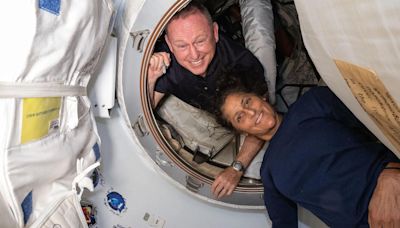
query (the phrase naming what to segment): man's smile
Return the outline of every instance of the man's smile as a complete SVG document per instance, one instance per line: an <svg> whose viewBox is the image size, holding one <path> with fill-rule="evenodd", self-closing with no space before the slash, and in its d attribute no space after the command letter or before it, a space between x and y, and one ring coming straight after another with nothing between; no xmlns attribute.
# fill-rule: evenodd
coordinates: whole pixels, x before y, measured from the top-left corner
<svg viewBox="0 0 400 228"><path fill-rule="evenodd" d="M263 116L263 112L261 112L258 114L258 118L257 116L255 124L258 125L260 123Z"/></svg>

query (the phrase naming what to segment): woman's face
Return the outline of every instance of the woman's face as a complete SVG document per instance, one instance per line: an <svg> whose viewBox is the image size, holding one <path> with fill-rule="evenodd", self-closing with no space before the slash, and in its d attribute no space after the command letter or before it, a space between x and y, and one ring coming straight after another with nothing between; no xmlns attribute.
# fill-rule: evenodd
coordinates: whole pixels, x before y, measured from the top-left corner
<svg viewBox="0 0 400 228"><path fill-rule="evenodd" d="M221 109L223 116L227 120L231 123L233 127L240 131L257 136L265 140L269 140L275 133L279 126L280 122L280 117L276 112L271 105L261 98L253 94L247 93L235 92L228 95Z"/></svg>

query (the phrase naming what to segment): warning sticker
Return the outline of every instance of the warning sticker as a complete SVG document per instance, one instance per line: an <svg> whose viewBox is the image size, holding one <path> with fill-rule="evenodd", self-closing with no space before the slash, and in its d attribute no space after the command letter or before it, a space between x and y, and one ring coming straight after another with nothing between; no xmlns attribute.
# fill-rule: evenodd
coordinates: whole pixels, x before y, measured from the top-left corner
<svg viewBox="0 0 400 228"><path fill-rule="evenodd" d="M373 120L375 123L398 151L400 151L400 110L398 105L377 75L374 71L339 60L335 60L336 65L347 83L356 99Z"/></svg>
<svg viewBox="0 0 400 228"><path fill-rule="evenodd" d="M21 129L21 143L26 143L26 142L39 139L47 135L51 130L55 130L59 128L59 117L61 98L59 97L52 97L50 98L26 98L22 100L23 104L22 131Z"/></svg>

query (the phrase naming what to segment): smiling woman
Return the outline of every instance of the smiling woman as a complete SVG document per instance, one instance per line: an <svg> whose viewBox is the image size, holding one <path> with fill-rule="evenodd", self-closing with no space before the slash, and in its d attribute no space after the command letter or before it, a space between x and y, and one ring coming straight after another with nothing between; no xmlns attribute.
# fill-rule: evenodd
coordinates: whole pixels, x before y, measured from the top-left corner
<svg viewBox="0 0 400 228"><path fill-rule="evenodd" d="M304 207L316 215L330 227L351 227L368 226L368 206L380 175L384 167L389 163L398 165L400 161L391 151L378 141L327 87L316 87L311 89L290 107L283 119L276 113L268 102L253 93L249 93L244 86L238 85L220 92L222 96L219 102L219 117L238 130L268 141L269 145L265 152L260 172L264 188L264 200L274 227L297 227L297 205Z"/></svg>
<svg viewBox="0 0 400 228"><path fill-rule="evenodd" d="M231 123L234 128L242 132L245 132L256 136L264 140L270 140L275 133L278 128L282 118L274 109L273 107L262 98L254 94L244 93L234 93L227 96L223 105L221 108L221 112L224 114L224 118Z"/></svg>
<svg viewBox="0 0 400 228"><path fill-rule="evenodd" d="M217 82L218 92L217 92L215 108L214 113L217 119L217 121L232 130L236 130L234 126L232 126L233 122L228 121L221 112L221 108L226 100L228 95L234 92L250 93L259 99L267 100L268 90L267 85L257 77L256 78L257 73L252 68L244 67L234 67L234 68L224 71L220 76ZM243 101L245 103L242 105L247 105L248 99L247 102ZM272 106L269 105L272 110Z"/></svg>
<svg viewBox="0 0 400 228"><path fill-rule="evenodd" d="M218 82L219 92L216 103L216 116L219 117L218 121L229 126L231 129L235 129L241 132L246 132L258 136L264 140L270 140L270 135L274 133L279 125L280 120L280 116L268 102L264 102L269 98L266 97L268 93L267 88L254 77L254 72L249 68L235 68L224 73Z"/></svg>

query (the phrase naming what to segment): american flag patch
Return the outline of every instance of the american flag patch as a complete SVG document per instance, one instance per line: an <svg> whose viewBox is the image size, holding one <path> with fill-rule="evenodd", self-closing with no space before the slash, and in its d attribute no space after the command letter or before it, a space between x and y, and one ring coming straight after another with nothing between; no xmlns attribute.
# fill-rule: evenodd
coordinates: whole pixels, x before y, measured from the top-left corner
<svg viewBox="0 0 400 228"><path fill-rule="evenodd" d="M60 8L61 0L39 0L39 8L43 10L47 11L53 14L58 15L60 14Z"/></svg>

